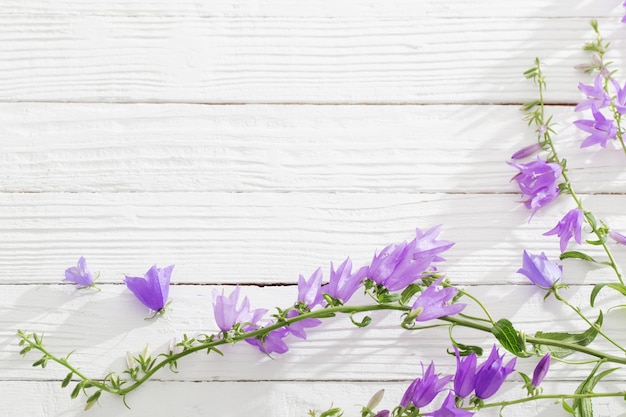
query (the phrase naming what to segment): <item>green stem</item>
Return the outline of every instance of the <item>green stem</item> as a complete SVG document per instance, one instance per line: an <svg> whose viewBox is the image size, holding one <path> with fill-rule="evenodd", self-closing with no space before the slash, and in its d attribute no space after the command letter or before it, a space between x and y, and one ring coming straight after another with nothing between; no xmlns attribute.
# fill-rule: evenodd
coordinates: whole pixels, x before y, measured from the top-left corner
<svg viewBox="0 0 626 417"><path fill-rule="evenodd" d="M560 400L571 399L598 398L605 397L621 397L626 395L626 391L620 391L622 392L600 393L569 394L553 394L539 395L515 400L498 402L485 404L480 407L481 408L504 407L517 404L544 399L562 399Z"/></svg>

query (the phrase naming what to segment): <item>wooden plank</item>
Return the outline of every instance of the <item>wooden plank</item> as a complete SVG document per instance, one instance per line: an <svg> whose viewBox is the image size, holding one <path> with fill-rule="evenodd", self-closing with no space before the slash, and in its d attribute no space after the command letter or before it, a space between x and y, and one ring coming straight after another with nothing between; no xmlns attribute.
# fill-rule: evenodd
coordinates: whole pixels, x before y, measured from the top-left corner
<svg viewBox="0 0 626 417"><path fill-rule="evenodd" d="M181 340L184 332L190 336L217 331L212 309L213 288L230 294L234 287L195 286L176 286L171 289L171 310L156 320L145 320L148 310L123 286L103 285L101 291L80 291L60 285L30 286L3 286L3 304L0 311L0 380L62 380L68 372L51 362L45 370L30 365L40 358L36 353L20 358L16 331L20 329L44 334L45 347L51 352L63 356L73 350L72 363L92 378L101 378L111 371L122 372L126 367L126 352L138 355L147 344L154 355L167 350L172 339ZM157 380L178 381L360 381L410 381L418 376L421 362L436 361L438 372L453 373L456 366L455 358L445 352L450 343L447 327L409 332L400 327L401 315L396 312L371 313L372 324L364 329L357 329L345 315L326 320L322 326L307 330L307 341L290 336L285 339L291 349L287 354L269 357L247 344L221 347L224 357L198 352L179 361L179 373L164 369L154 376ZM553 298L544 301L545 290L530 286L508 285L484 285L465 288L478 297L496 318L508 317L518 330L533 335L537 330L581 332L589 327L576 314ZM241 291L250 299L251 308L288 308L297 297L297 286L265 287L244 286ZM580 381L590 370L592 365L576 367L555 363L550 369L549 380ZM593 319L598 312L587 306L592 285L564 289L561 294ZM489 351L495 340L488 334L456 327L453 336L461 343L478 345ZM624 342L621 312L606 312L603 330L620 344ZM616 291L601 292L598 302L604 309L624 302ZM599 337L590 347L620 356L618 349ZM537 358L518 359L517 370L531 374ZM485 316L468 300L467 314ZM624 380L626 370L619 370L606 380ZM365 295L356 295L350 304L370 303ZM571 359L581 360L587 357L576 354Z"/></svg>
<svg viewBox="0 0 626 417"><path fill-rule="evenodd" d="M377 194L345 193L328 194L272 193L33 193L27 194L4 194L0 200L0 283L58 283L63 277L63 271L82 255L86 257L94 271L100 271L102 282L119 283L125 274L142 274L153 264L176 264L174 283L274 283L295 282L299 274L308 275L321 266L326 270L331 262L340 263L349 255L356 265L369 264L375 251L390 243L411 240L416 227L424 229L443 223L442 238L456 242L441 266L458 283L525 283L525 278L516 274L524 248L536 253L544 251L554 260L559 257L558 238L544 235L573 206L569 198L564 197L528 221L529 213L515 195ZM626 205L626 196L583 196L587 206L616 230L626 232L626 215L613 209ZM610 268L589 268L574 259L565 262L568 283L603 282L613 279ZM626 254L626 247L611 243L618 260ZM604 259L598 248L586 245L584 250L599 259Z"/></svg>
<svg viewBox="0 0 626 417"><path fill-rule="evenodd" d="M517 106L280 106L250 105L244 106L61 104L12 103L0 105L0 191L11 192L145 192L183 191L268 192L365 192L370 193L463 192L519 192L510 180L516 171L505 162L516 150L536 140ZM579 149L585 134L572 125L571 121L590 116L574 113L571 107L558 106L547 109L557 123L555 141L558 151L567 159L571 177L579 192L626 193L626 173L622 170L624 155L621 150Z"/></svg>
<svg viewBox="0 0 626 417"><path fill-rule="evenodd" d="M577 87L579 80L589 80L574 69L575 65L589 60L580 47L594 35L583 18L547 19L542 17L508 18L445 18L423 15L388 18L370 17L307 18L289 17L154 17L47 15L0 15L0 48L4 52L0 64L0 101L159 102L234 103L517 103L534 98L534 92L522 75L538 56L544 59L551 102L573 103L581 99ZM624 48L624 31L617 31L621 24L617 17L600 19L601 27L612 36L612 46L617 51ZM619 54L611 54L610 58L618 68L625 63Z"/></svg>

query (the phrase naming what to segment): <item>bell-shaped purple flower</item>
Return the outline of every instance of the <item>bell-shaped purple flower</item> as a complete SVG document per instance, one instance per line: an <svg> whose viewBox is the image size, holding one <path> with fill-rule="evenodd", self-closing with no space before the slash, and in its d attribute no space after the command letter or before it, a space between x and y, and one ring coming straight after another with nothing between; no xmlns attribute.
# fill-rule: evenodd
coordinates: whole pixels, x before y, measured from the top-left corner
<svg viewBox="0 0 626 417"><path fill-rule="evenodd" d="M362 280L368 275L368 267L366 266L362 267L354 273L351 273L352 265L350 258L347 258L335 271L332 262L331 264L329 284L323 288L323 292L324 292L330 295L334 298L338 299L345 303L349 300L356 291L360 285Z"/></svg>
<svg viewBox="0 0 626 417"><path fill-rule="evenodd" d="M509 165L516 167L519 172L513 179L517 182L523 196L527 198L524 202L526 207L532 210L532 216L538 210L551 202L558 197L560 191L558 185L558 181L562 172L562 166L556 163L548 163L537 157L536 161L534 161L524 164L520 164L509 162Z"/></svg>
<svg viewBox="0 0 626 417"><path fill-rule="evenodd" d="M390 411L388 410L382 410L373 416L376 417L389 417L390 415Z"/></svg>
<svg viewBox="0 0 626 417"><path fill-rule="evenodd" d="M623 234L612 230L610 230L608 234L609 237L618 243L623 244L621 245L626 245L626 235Z"/></svg>
<svg viewBox="0 0 626 417"><path fill-rule="evenodd" d="M465 308L467 304L456 303L452 304L448 304L454 297L459 290L453 287L437 288L442 281L444 277L441 277L424 290L417 298L412 307L412 311L417 314L416 321L420 322L427 321L445 316L449 316L457 314Z"/></svg>
<svg viewBox="0 0 626 417"><path fill-rule="evenodd" d="M390 291L397 291L401 290L422 277L423 272L428 268L430 262L417 262L413 260L413 255L415 247L415 240L410 243L404 242L400 244L393 244L386 247L378 254L374 256L369 269L369 277L378 284L384 285Z"/></svg>
<svg viewBox="0 0 626 417"><path fill-rule="evenodd" d="M213 307L215 319L218 326L222 331L229 331L238 323L242 324L245 328L249 330L253 329L261 318L268 310L260 309L250 310L250 304L247 295L243 300L239 300L240 292L240 288L238 285L232 293L227 296L220 294L215 289L213 292Z"/></svg>
<svg viewBox="0 0 626 417"><path fill-rule="evenodd" d="M456 407L455 398L451 391L449 392L446 398L439 409L433 412L427 413L423 416L440 417L470 417L474 415L474 413L470 411L462 409Z"/></svg>
<svg viewBox="0 0 626 417"><path fill-rule="evenodd" d="M323 276L321 268L318 268L311 276L308 281L301 275L299 276L298 285L298 300L311 308L321 303L323 298L322 297L321 285Z"/></svg>
<svg viewBox="0 0 626 417"><path fill-rule="evenodd" d="M616 93L615 99L614 103L616 111L620 114L626 114L626 82L623 87L615 80L612 79L611 81L615 89Z"/></svg>
<svg viewBox="0 0 626 417"><path fill-rule="evenodd" d="M610 103L610 98L604 89L603 84L603 76L599 74L595 77L593 85L586 85L579 82L579 90L585 95L586 99L582 101L575 107L575 111L580 111L594 107L600 109L609 105Z"/></svg>
<svg viewBox="0 0 626 417"><path fill-rule="evenodd" d="M516 358L512 358L505 366L503 362L504 354L501 357L495 345L494 345L488 359L478 367L475 379L475 396L481 399L487 399L496 393L502 385L508 375L513 372L516 362Z"/></svg>
<svg viewBox="0 0 626 417"><path fill-rule="evenodd" d="M584 214L582 210L578 209L572 209L561 219L555 227L544 234L545 235L557 235L560 239L560 248L561 252L564 252L572 236L578 244L582 244L582 227L584 220Z"/></svg>
<svg viewBox="0 0 626 417"><path fill-rule="evenodd" d="M168 300L171 275L174 265L163 268L158 268L154 264L146 273L143 277L132 277L126 276L124 281L127 287L132 291L139 301L152 310L156 312L161 312L164 308Z"/></svg>
<svg viewBox="0 0 626 417"><path fill-rule="evenodd" d="M454 378L454 391L456 395L461 398L465 398L471 394L474 389L477 360L477 356L474 352L462 359L456 346L453 347L456 353L456 358L457 366Z"/></svg>
<svg viewBox="0 0 626 417"><path fill-rule="evenodd" d="M310 318L295 322L287 326L288 332L301 339L306 339L305 329L315 327L321 325L322 321L318 319L314 318ZM294 310L290 310L286 315L287 318L291 318L295 317L299 315L298 311Z"/></svg>
<svg viewBox="0 0 626 417"><path fill-rule="evenodd" d="M573 122L578 128L590 134L587 138L585 138L581 144L581 148L591 146L595 144L599 144L605 149L608 141L614 139L617 133L617 127L612 119L607 119L599 110L592 106L592 114L595 120L579 120Z"/></svg>
<svg viewBox="0 0 626 417"><path fill-rule="evenodd" d="M432 361L427 369L423 374L422 378L418 378L414 380L405 392L400 402L400 406L406 408L411 404L418 408L424 407L432 402L439 392L443 391L448 383L452 378L452 376L444 376L440 378L440 376L435 374L434 365Z"/></svg>
<svg viewBox="0 0 626 417"><path fill-rule="evenodd" d="M413 260L419 262L423 262L427 263L444 261L444 258L440 257L439 254L443 253L453 246L455 242L444 240L436 240L441 230L442 225L437 225L423 232L418 228L416 228L416 237L414 238L415 246L414 244Z"/></svg>
<svg viewBox="0 0 626 417"><path fill-rule="evenodd" d="M260 351L266 354L276 353L281 354L285 353L289 350L287 345L283 340L289 333L288 329L282 328L278 328L266 334L264 338L260 339L256 338L252 338L246 339L246 342L250 344L258 347Z"/></svg>
<svg viewBox="0 0 626 417"><path fill-rule="evenodd" d="M546 289L550 288L561 278L562 272L562 266L549 261L546 255L542 251L541 255L533 255L524 250L523 257L523 266L517 272L526 276L533 284Z"/></svg>
<svg viewBox="0 0 626 417"><path fill-rule="evenodd" d="M94 276L87 267L85 258L81 256L78 261L76 266L71 267L65 270L65 277L64 281L68 281L73 283L81 287L89 287L93 285L94 281Z"/></svg>
<svg viewBox="0 0 626 417"><path fill-rule="evenodd" d="M533 374L532 382L531 383L534 387L538 387L545 377L546 376L550 366L550 353L544 355L535 368Z"/></svg>

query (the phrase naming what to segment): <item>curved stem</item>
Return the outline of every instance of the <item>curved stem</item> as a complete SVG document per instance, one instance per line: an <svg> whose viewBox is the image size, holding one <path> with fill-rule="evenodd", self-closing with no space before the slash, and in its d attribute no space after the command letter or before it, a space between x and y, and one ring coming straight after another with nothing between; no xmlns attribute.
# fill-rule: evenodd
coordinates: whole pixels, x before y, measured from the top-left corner
<svg viewBox="0 0 626 417"><path fill-rule="evenodd" d="M480 407L481 408L504 407L516 404L545 399L580 399L589 398L612 397L620 397L626 395L626 391L620 391L622 392L600 393L567 394L552 394L540 395L514 400L491 403L485 404Z"/></svg>

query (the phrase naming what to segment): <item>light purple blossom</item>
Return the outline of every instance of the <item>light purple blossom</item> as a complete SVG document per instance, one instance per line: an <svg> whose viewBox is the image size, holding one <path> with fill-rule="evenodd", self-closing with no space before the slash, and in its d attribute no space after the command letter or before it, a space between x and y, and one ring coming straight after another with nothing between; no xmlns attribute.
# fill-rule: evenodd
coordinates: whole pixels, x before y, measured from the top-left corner
<svg viewBox="0 0 626 417"><path fill-rule="evenodd" d="M443 391L448 383L452 378L452 376L444 376L440 378L440 376L434 373L434 364L432 361L427 369L423 374L422 378L418 378L414 380L405 392L400 402L400 406L406 408L411 404L418 408L424 407L432 402L439 392Z"/></svg>
<svg viewBox="0 0 626 417"><path fill-rule="evenodd" d="M227 296L218 293L216 289L213 292L213 306L216 323L221 330L226 332L230 330L238 323L239 323L250 329L254 328L259 320L268 310L260 309L250 310L250 304L247 296L240 300L240 287L238 286Z"/></svg>
<svg viewBox="0 0 626 417"><path fill-rule="evenodd" d="M614 103L616 111L621 114L626 114L626 82L622 88L616 80L611 80L616 91L616 95Z"/></svg>
<svg viewBox="0 0 626 417"><path fill-rule="evenodd" d="M71 267L65 270L65 277L64 281L68 281L73 283L81 287L88 287L93 285L94 280L94 276L87 267L85 258L81 256L78 261L76 266Z"/></svg>
<svg viewBox="0 0 626 417"><path fill-rule="evenodd" d="M463 409L457 408L456 406L454 394L450 391L439 409L433 412L427 413L423 416L440 417L470 417L474 415L474 413L470 411Z"/></svg>
<svg viewBox="0 0 626 417"><path fill-rule="evenodd" d="M524 275L534 284L543 288L550 288L561 278L562 272L562 266L549 261L546 255L542 251L541 255L533 255L524 250L523 257L523 265L517 272Z"/></svg>
<svg viewBox="0 0 626 417"><path fill-rule="evenodd" d="M542 148L541 144L537 142L531 145L525 147L521 149L514 153L511 157L511 159L516 160L522 159L535 154L541 150Z"/></svg>
<svg viewBox="0 0 626 417"><path fill-rule="evenodd" d="M531 384L535 387L538 387L545 377L546 376L550 366L550 354L548 353L542 357L542 358L538 363L534 370Z"/></svg>
<svg viewBox="0 0 626 417"><path fill-rule="evenodd" d="M146 273L143 277L132 277L126 276L124 281L127 286L143 304L155 312L159 312L163 310L168 300L170 281L171 275L174 265L163 268L158 268L154 264Z"/></svg>
<svg viewBox="0 0 626 417"><path fill-rule="evenodd" d="M323 276L321 268L318 268L311 276L308 281L301 275L299 276L298 285L298 300L311 308L321 303L323 298L322 297L321 285Z"/></svg>
<svg viewBox="0 0 626 417"><path fill-rule="evenodd" d="M582 210L578 209L572 209L558 222L556 226L543 235L557 235L560 239L560 248L561 252L564 252L568 244L569 240L573 237L578 244L582 244L582 227L584 220L584 214Z"/></svg>
<svg viewBox="0 0 626 417"><path fill-rule="evenodd" d="M289 350L287 344L283 340L290 332L285 328L279 328L272 331L265 335L264 339L250 338L246 339L246 342L250 344L258 347L260 351L267 354L276 353L281 354L285 353Z"/></svg>
<svg viewBox="0 0 626 417"><path fill-rule="evenodd" d="M389 417L390 415L390 411L388 410L382 410L373 416L376 417Z"/></svg>
<svg viewBox="0 0 626 417"><path fill-rule="evenodd" d="M477 360L477 354L472 353L462 359L456 346L453 347L456 353L457 369L454 378L454 391L457 396L461 398L465 398L471 394L474 389Z"/></svg>
<svg viewBox="0 0 626 417"><path fill-rule="evenodd" d="M441 230L442 225L437 225L423 232L418 228L416 228L416 236L414 239L415 243L413 256L413 260L419 262L440 262L446 260L438 255L446 251L454 245L454 242L445 240L436 240Z"/></svg>
<svg viewBox="0 0 626 417"><path fill-rule="evenodd" d="M518 184L523 196L528 198L524 202L526 207L532 210L533 215L541 208L545 206L555 199L559 194L558 181L562 172L562 167L557 163L549 163L537 157L536 161L534 161L524 164L520 164L509 162L509 165L513 166L519 170L519 173L513 178Z"/></svg>
<svg viewBox="0 0 626 417"><path fill-rule="evenodd" d="M287 326L288 332L301 339L306 339L305 329L315 327L321 325L322 321L318 319L314 318L309 318L307 319L301 320L293 323ZM294 310L290 310L286 315L287 318L291 318L295 317L299 315L298 311Z"/></svg>
<svg viewBox="0 0 626 417"><path fill-rule="evenodd" d="M574 111L580 111L594 107L600 109L609 105L610 103L610 98L603 87L603 78L600 74L595 77L593 85L586 85L582 83L579 83L579 90L585 95L586 99L582 101L575 107Z"/></svg>
<svg viewBox="0 0 626 417"><path fill-rule="evenodd" d="M623 244L621 245L626 245L626 235L624 235L618 232L611 230L610 230L608 234L608 236L618 243Z"/></svg>
<svg viewBox="0 0 626 417"><path fill-rule="evenodd" d="M347 258L335 271L332 262L331 264L329 284L323 288L323 292L327 293L333 297L340 300L345 303L349 300L356 291L360 285L362 280L368 275L368 267L366 266L362 267L353 274L351 273L352 265L351 259Z"/></svg>
<svg viewBox="0 0 626 417"><path fill-rule="evenodd" d="M502 385L507 376L515 370L516 358L514 358L505 365L503 364L504 354L500 357L498 350L495 345L494 345L488 359L478 367L475 380L475 396L481 399L487 399L496 393Z"/></svg>
<svg viewBox="0 0 626 417"><path fill-rule="evenodd" d="M415 320L419 322L427 321L445 316L449 316L457 314L465 308L467 304L456 303L452 304L448 304L454 297L457 293L459 289L452 287L448 287L439 289L437 288L442 281L444 277L441 277L422 292L418 297L412 307L412 311L416 311L418 314Z"/></svg>
<svg viewBox="0 0 626 417"><path fill-rule="evenodd" d="M588 147L598 143L599 145L606 149L607 142L615 138L617 133L617 128L613 119L607 119L599 110L592 106L592 114L595 120L579 120L573 122L578 128L590 134L587 138L585 138L581 144L581 148Z"/></svg>

